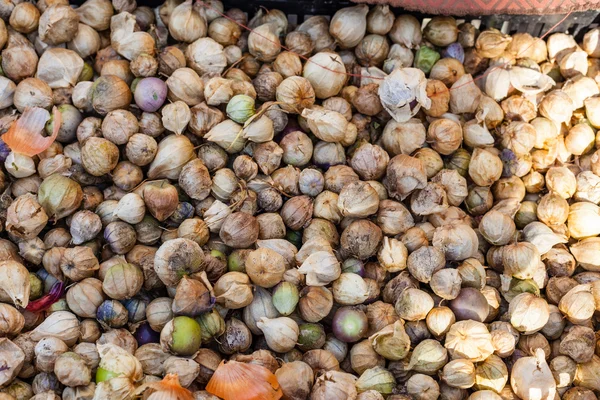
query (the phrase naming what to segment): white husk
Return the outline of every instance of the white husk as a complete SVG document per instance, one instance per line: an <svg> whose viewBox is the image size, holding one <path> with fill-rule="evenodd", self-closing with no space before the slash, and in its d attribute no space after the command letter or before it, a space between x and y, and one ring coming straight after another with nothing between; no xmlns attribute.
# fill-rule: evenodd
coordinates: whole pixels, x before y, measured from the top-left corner
<svg viewBox="0 0 600 400"><path fill-rule="evenodd" d="M446 336L445 346L448 350L450 355L453 359L461 358L468 359L474 362L479 362L484 360L494 352L490 334L486 326L482 323L471 320L465 320L453 324Z"/></svg>
<svg viewBox="0 0 600 400"><path fill-rule="evenodd" d="M280 353L284 353L293 349L298 341L299 329L298 325L293 319L286 317L273 318L271 319L263 317L256 323L257 326L262 332L270 349Z"/></svg>
<svg viewBox="0 0 600 400"><path fill-rule="evenodd" d="M345 138L348 122L344 116L338 112L314 107L312 110L307 108L303 110L301 115L306 119L308 126L312 133L320 139L326 142L340 142Z"/></svg>
<svg viewBox="0 0 600 400"><path fill-rule="evenodd" d="M407 121L418 112L421 106L428 110L431 106L431 101L427 96L426 89L427 81L425 75L420 69L414 68L400 68L395 70L389 75L384 80L379 86L378 95L383 106L397 122L403 122ZM417 103L412 110L410 104L413 100L417 100Z"/></svg>
<svg viewBox="0 0 600 400"><path fill-rule="evenodd" d="M480 89L477 86L473 80L473 77L469 74L465 74L458 79L452 86L450 90L450 102L449 104L451 112L455 114L468 113L475 113L479 105L482 94Z"/></svg>
<svg viewBox="0 0 600 400"><path fill-rule="evenodd" d="M386 236L383 240L383 243L377 254L377 258L381 265L388 271L392 273L406 269L407 263L408 251L405 246L401 241Z"/></svg>
<svg viewBox="0 0 600 400"><path fill-rule="evenodd" d="M515 394L524 400L554 400L556 395L556 384L551 370L546 362L544 352L541 348L535 349L535 355L518 359L513 366L511 373L511 386Z"/></svg>
<svg viewBox="0 0 600 400"><path fill-rule="evenodd" d="M589 271L593 271L600 272L600 238L596 237L592 237L580 241L570 246L569 250L580 266Z"/></svg>
<svg viewBox="0 0 600 400"><path fill-rule="evenodd" d="M575 203L570 206L569 215L567 223L571 237L578 239L582 239L588 237L596 236L600 234L600 207L594 204L585 202L578 203Z"/></svg>
<svg viewBox="0 0 600 400"><path fill-rule="evenodd" d="M336 40L337 43L343 48L352 48L359 44L365 34L367 25L366 17L369 10L368 6L363 4L352 7L343 8L337 11L332 18L330 23L329 32Z"/></svg>
<svg viewBox="0 0 600 400"><path fill-rule="evenodd" d="M210 73L221 74L227 65L227 59L223 50L223 46L212 39L204 37L195 41L188 46L185 52L186 59L188 60L188 67L192 68L201 76L206 73Z"/></svg>
<svg viewBox="0 0 600 400"><path fill-rule="evenodd" d="M177 101L163 107L162 111L162 121L163 125L167 130L180 135L184 132L191 118L191 112L188 105L182 101Z"/></svg>
<svg viewBox="0 0 600 400"><path fill-rule="evenodd" d="M255 143L260 143L267 142L273 139L274 135L274 130L273 121L265 115L263 115L258 118L250 118L246 123L242 131L243 138Z"/></svg>
<svg viewBox="0 0 600 400"><path fill-rule="evenodd" d="M360 275L352 273L342 273L337 280L333 281L332 289L334 300L338 303L344 305L356 305L361 304L368 299L369 295L368 285Z"/></svg>
<svg viewBox="0 0 600 400"><path fill-rule="evenodd" d="M231 120L227 119L216 125L205 135L204 139L215 143L231 154L241 151L243 149L245 142L242 133L242 127L238 124Z"/></svg>
<svg viewBox="0 0 600 400"><path fill-rule="evenodd" d="M535 95L539 93L547 91L555 85L554 80L547 75L533 69L515 66L509 70L510 83L514 88L527 95Z"/></svg>
<svg viewBox="0 0 600 400"><path fill-rule="evenodd" d="M4 301L8 301L7 297L11 300L14 305L20 307L25 307L29 304L30 288L30 280L28 270L19 262L11 260L0 262L0 298Z"/></svg>
<svg viewBox="0 0 600 400"><path fill-rule="evenodd" d="M533 244L538 250L540 254L545 254L555 245L561 243L567 243L568 241L566 237L555 233L549 227L542 223L537 221L535 221L528 224L523 230L524 240Z"/></svg>
<svg viewBox="0 0 600 400"><path fill-rule="evenodd" d="M507 69L494 67L490 67L486 72L487 74L485 77L485 93L494 100L499 101L507 97L511 84L510 73Z"/></svg>
<svg viewBox="0 0 600 400"><path fill-rule="evenodd" d="M99 367L128 378L133 382L138 381L143 378L143 373L142 366L138 359L122 348L112 343L105 344L97 344L97 347L100 358Z"/></svg>
<svg viewBox="0 0 600 400"><path fill-rule="evenodd" d="M341 269L339 262L333 253L325 251L317 251L308 256L297 271L306 276L306 284L310 286L325 286L340 277Z"/></svg>
<svg viewBox="0 0 600 400"><path fill-rule="evenodd" d="M463 127L463 139L465 144L470 147L486 147L493 146L495 142L494 138L489 131L484 121L485 115L485 111L481 116L481 120L475 119L468 121Z"/></svg>
<svg viewBox="0 0 600 400"><path fill-rule="evenodd" d="M219 200L215 200L211 205L204 213L204 220L207 225L209 229L212 233L218 233L220 230L225 220L232 212L230 208L225 204Z"/></svg>
<svg viewBox="0 0 600 400"><path fill-rule="evenodd" d="M310 82L315 92L316 98L325 99L337 95L343 87L346 82L346 70L341 58L337 53L325 52L321 52L314 55L305 63L302 76Z"/></svg>
<svg viewBox="0 0 600 400"><path fill-rule="evenodd" d="M38 341L46 337L53 337L64 341L68 346L72 346L76 342L80 335L79 325L79 321L73 313L66 311L58 311L51 314L39 325L31 332L31 340Z"/></svg>
<svg viewBox="0 0 600 400"><path fill-rule="evenodd" d="M127 12L121 12L111 18L110 31L111 46L121 55L130 61L135 59L141 54L153 55L155 51L155 42L153 38L149 33L141 31L135 31L136 19L133 15Z"/></svg>
<svg viewBox="0 0 600 400"><path fill-rule="evenodd" d="M84 66L83 59L75 52L71 50L59 48L52 48L45 51L39 59L36 77L41 80L46 82L52 89L61 88L67 88L75 86Z"/></svg>

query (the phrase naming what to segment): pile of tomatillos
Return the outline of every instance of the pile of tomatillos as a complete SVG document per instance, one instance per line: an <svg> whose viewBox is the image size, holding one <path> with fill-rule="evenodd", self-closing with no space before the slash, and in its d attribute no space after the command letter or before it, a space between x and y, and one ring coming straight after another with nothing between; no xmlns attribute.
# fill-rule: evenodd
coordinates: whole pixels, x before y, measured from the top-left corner
<svg viewBox="0 0 600 400"><path fill-rule="evenodd" d="M293 26L282 11L261 9L251 18L239 9L225 10L221 1L168 0L153 10L131 0L88 0L77 8L65 0L7 1L0 3L0 162L0 400L126 400L278 400L594 400L600 393L600 136L600 29L592 29L579 39L556 31L542 40L525 33L511 35L438 16L424 24L411 15L396 15L386 6L343 8L330 17L313 16Z"/></svg>

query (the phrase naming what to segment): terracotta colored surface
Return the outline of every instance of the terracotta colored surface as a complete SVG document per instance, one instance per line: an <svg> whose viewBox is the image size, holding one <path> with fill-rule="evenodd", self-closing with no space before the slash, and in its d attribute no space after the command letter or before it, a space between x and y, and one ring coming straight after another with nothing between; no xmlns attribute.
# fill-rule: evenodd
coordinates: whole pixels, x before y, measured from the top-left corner
<svg viewBox="0 0 600 400"><path fill-rule="evenodd" d="M539 15L556 14L564 14L573 11L582 11L594 9L600 9L600 0L481 0L352 0L358 3L383 4L388 4L395 7L401 7L407 10L435 14L470 15L513 14L535 14Z"/></svg>

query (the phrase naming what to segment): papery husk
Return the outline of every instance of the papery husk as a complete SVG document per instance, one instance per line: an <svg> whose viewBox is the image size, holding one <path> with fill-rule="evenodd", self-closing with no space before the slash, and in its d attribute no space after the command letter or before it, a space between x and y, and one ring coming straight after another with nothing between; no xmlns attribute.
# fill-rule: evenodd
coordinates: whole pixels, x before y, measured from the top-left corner
<svg viewBox="0 0 600 400"><path fill-rule="evenodd" d="M312 400L328 399L337 400L355 400L357 397L357 390L355 383L357 379L354 375L348 373L332 370L327 371L316 379L311 396Z"/></svg>
<svg viewBox="0 0 600 400"><path fill-rule="evenodd" d="M25 267L19 262L11 260L7 260L0 263L0 298L3 301L11 301L15 306L25 308L29 304L30 290L30 282L29 273Z"/></svg>
<svg viewBox="0 0 600 400"><path fill-rule="evenodd" d="M308 364L301 361L291 361L283 364L275 373L284 395L288 400L302 400L308 398L314 381L314 373Z"/></svg>
<svg viewBox="0 0 600 400"><path fill-rule="evenodd" d="M188 162L196 157L193 144L185 135L169 135L159 142L156 155L149 167L147 175L148 179L155 179L166 178L174 180L178 179L183 168Z"/></svg>
<svg viewBox="0 0 600 400"><path fill-rule="evenodd" d="M295 260L299 265L303 263L307 260L310 255L316 252L323 251L330 253L333 253L333 247L329 241L322 237L316 237L312 238L309 238L302 246L295 256Z"/></svg>
<svg viewBox="0 0 600 400"><path fill-rule="evenodd" d="M600 391L600 357L594 355L591 361L585 363L581 363L577 365L577 369L575 375L574 381L573 381L575 385L590 389L596 391Z"/></svg>
<svg viewBox="0 0 600 400"><path fill-rule="evenodd" d="M580 202L571 204L568 217L567 224L571 237L577 239L582 239L589 237L600 235L600 207L592 203L584 202Z"/></svg>
<svg viewBox="0 0 600 400"><path fill-rule="evenodd" d="M239 309L247 306L252 303L253 299L252 289L249 278L246 274L240 272L232 271L223 275L216 283L214 287L214 292L218 303L229 309Z"/></svg>
<svg viewBox="0 0 600 400"><path fill-rule="evenodd" d="M42 136L41 133L44 129L46 123L50 118L50 114L45 109L38 107L34 107L26 109L18 120L12 124L8 130L1 138L4 142L13 152L32 157L44 151L50 147L58 135L61 124L62 115L56 106L52 109L54 121L52 135L47 137Z"/></svg>
<svg viewBox="0 0 600 400"><path fill-rule="evenodd" d="M143 369L141 363L131 354L124 349L111 343L105 344L98 344L97 347L100 358L99 368L102 368L113 373L118 377L125 377L133 382L137 382L143 378Z"/></svg>
<svg viewBox="0 0 600 400"><path fill-rule="evenodd" d="M410 338L406 333L404 326L404 321L398 319L394 324L388 325L378 332L369 337L374 350L380 355L389 360L393 360L395 361L403 359L409 354L411 342L410 343Z"/></svg>
<svg viewBox="0 0 600 400"><path fill-rule="evenodd" d="M338 279L333 282L332 289L334 298L337 303L343 305L356 305L361 304L369 298L369 289L367 284L363 278L360 275L352 273L342 273Z"/></svg>
<svg viewBox="0 0 600 400"><path fill-rule="evenodd" d="M233 82L234 81L219 77L213 77L206 82L204 90L204 95L207 104L213 106L217 106L224 103L228 103L230 99L234 96L233 87Z"/></svg>
<svg viewBox="0 0 600 400"><path fill-rule="evenodd" d="M219 200L215 200L211 205L204 213L204 220L212 233L218 233L220 230L225 220L232 212L231 208Z"/></svg>
<svg viewBox="0 0 600 400"><path fill-rule="evenodd" d="M222 45L210 38L205 37L197 40L192 43L186 48L185 55L188 62L188 67L192 68L201 76L206 73L212 73L221 74L227 65L227 60Z"/></svg>
<svg viewBox="0 0 600 400"><path fill-rule="evenodd" d="M535 295L528 292L524 292L514 297L509 304L508 316L513 327L524 334L532 334L542 329L548 321L550 316L548 304L545 300Z"/></svg>
<svg viewBox="0 0 600 400"><path fill-rule="evenodd" d="M419 373L433 374L440 370L448 361L448 352L437 340L431 339L427 339L420 342L413 350L408 367L409 369Z"/></svg>
<svg viewBox="0 0 600 400"><path fill-rule="evenodd" d="M191 0L187 0L173 9L169 17L169 21L168 25L170 34L175 40L190 43L202 37L206 36L207 30L207 23L205 19L193 4Z"/></svg>
<svg viewBox="0 0 600 400"><path fill-rule="evenodd" d="M363 4L350 7L342 8L335 13L331 20L329 28L329 32L335 39L341 48L351 48L356 46L363 38L365 34L367 25L366 17L369 10L368 6Z"/></svg>
<svg viewBox="0 0 600 400"><path fill-rule="evenodd" d="M261 330L270 349L279 353L284 353L293 349L298 341L299 329L298 324L293 319L286 317L270 318L262 317L255 325Z"/></svg>
<svg viewBox="0 0 600 400"><path fill-rule="evenodd" d="M31 332L31 339L37 341L38 341L45 337L53 337L64 341L68 346L72 346L78 339L80 335L79 325L79 321L73 313L66 311L56 311L51 314L39 325Z"/></svg>
<svg viewBox="0 0 600 400"><path fill-rule="evenodd" d="M13 381L13 380L20 371L24 364L25 359L25 355L22 349L7 338L0 338L0 354L7 357L0 361L0 383L0 387L3 387Z"/></svg>
<svg viewBox="0 0 600 400"><path fill-rule="evenodd" d="M155 51L155 43L154 39L149 33L141 31L135 31L136 24L136 20L134 16L127 12L121 12L111 18L110 29L110 36L112 48L128 60L135 60L140 54L154 55Z"/></svg>
<svg viewBox="0 0 600 400"><path fill-rule="evenodd" d="M599 94L600 90L597 85L594 79L584 76L578 75L567 81L562 88L562 89L571 99L576 109L583 107L586 100Z"/></svg>
<svg viewBox="0 0 600 400"><path fill-rule="evenodd" d="M590 237L573 244L569 248L570 252L575 258L579 266L589 271L600 272L600 238L596 237Z"/></svg>
<svg viewBox="0 0 600 400"><path fill-rule="evenodd" d="M204 137L207 140L215 143L231 154L236 153L242 150L245 144L244 138L242 134L242 127L230 119L226 119L213 127Z"/></svg>
<svg viewBox="0 0 600 400"><path fill-rule="evenodd" d="M302 117L306 118L308 126L313 134L321 140L328 142L341 142L345 138L348 122L343 115L335 111L317 108L310 109L306 108L302 111Z"/></svg>
<svg viewBox="0 0 600 400"><path fill-rule="evenodd" d="M486 95L482 95L480 101L477 112L475 117L480 123L484 122L488 129L491 129L499 125L504 119L504 112L499 104L490 97Z"/></svg>
<svg viewBox="0 0 600 400"><path fill-rule="evenodd" d="M356 387L359 393L367 392L373 390L384 395L388 395L392 393L396 384L396 380L390 371L381 366L375 366L364 371L356 382ZM362 397L359 397L362 400Z"/></svg>
<svg viewBox="0 0 600 400"><path fill-rule="evenodd" d="M324 251L318 251L309 255L298 270L301 274L306 275L306 284L310 286L325 286L338 278L341 272L341 265L332 252Z"/></svg>
<svg viewBox="0 0 600 400"><path fill-rule="evenodd" d="M250 53L260 61L265 62L273 62L281 50L280 42L278 36L280 27L275 23L271 22L260 25L251 32L248 38L248 48Z"/></svg>
<svg viewBox="0 0 600 400"><path fill-rule="evenodd" d="M450 355L453 359L460 358L468 359L474 362L479 362L484 360L494 352L490 334L486 326L482 323L470 320L456 322L450 329L446 336L445 346Z"/></svg>
<svg viewBox="0 0 600 400"><path fill-rule="evenodd" d="M457 359L451 361L444 366L441 378L445 383L454 388L468 389L468 388L472 387L475 381L475 367L471 361L463 359Z"/></svg>
<svg viewBox="0 0 600 400"><path fill-rule="evenodd" d="M262 143L270 141L273 139L274 135L273 121L265 115L255 114L256 118L250 117L252 118L248 119L242 131L242 136L243 138L255 143Z"/></svg>
<svg viewBox="0 0 600 400"><path fill-rule="evenodd" d="M399 154L391 159L387 167L386 186L390 195L399 200L403 200L415 190L422 189L426 186L427 178L426 172L423 164L421 160L404 154Z"/></svg>
<svg viewBox="0 0 600 400"><path fill-rule="evenodd" d="M161 381L145 383L136 389L136 394L140 394L150 388L152 392L147 399L150 400L160 400L164 399L175 400L194 400L195 398L193 394L187 389L181 386L179 378L177 374L169 373Z"/></svg>
<svg viewBox="0 0 600 400"><path fill-rule="evenodd" d="M470 147L489 147L494 145L495 139L489 131L483 119L486 116L483 116L481 120L475 119L468 121L463 127L463 134L464 144Z"/></svg>
<svg viewBox="0 0 600 400"><path fill-rule="evenodd" d="M556 383L551 371L546 362L543 349L537 349L534 357L524 357L517 360L513 366L511 373L511 386L516 395L525 400L553 400L556 395Z"/></svg>
<svg viewBox="0 0 600 400"><path fill-rule="evenodd" d="M546 225L537 221L535 221L528 224L523 230L524 240L534 245L538 250L540 254L544 254L557 244L562 243L567 243L568 239L564 236L556 233Z"/></svg>
<svg viewBox="0 0 600 400"><path fill-rule="evenodd" d="M288 268L295 266L295 257L299 250L290 242L284 239L268 239L266 240L257 240L256 244L257 248L267 248L272 250L281 255L284 259L286 263Z"/></svg>
<svg viewBox="0 0 600 400"><path fill-rule="evenodd" d="M447 260L462 261L475 255L479 244L479 240L474 230L469 225L464 224L454 224L441 226L435 229L434 235L432 241L433 246L443 251Z"/></svg>
<svg viewBox="0 0 600 400"><path fill-rule="evenodd" d="M282 391L275 375L271 373L268 369L259 365L243 363L235 361L222 361L206 386L206 390L210 393L220 397L224 400L253 400L257 399L272 400L279 400L283 395Z"/></svg>
<svg viewBox="0 0 600 400"><path fill-rule="evenodd" d="M50 48L43 53L39 60L36 77L45 82L53 89L60 88L67 88L75 86L80 75L83 69L84 64L83 60L78 54L71 50L59 48Z"/></svg>
<svg viewBox="0 0 600 400"><path fill-rule="evenodd" d="M510 73L508 69L497 67L491 67L486 71L485 80L485 91L488 96L497 101L499 101L507 97L511 89L510 77Z"/></svg>
<svg viewBox="0 0 600 400"><path fill-rule="evenodd" d="M328 49L331 50L335 48L335 40L329 33L329 22L327 18L323 16L313 16L306 19L303 23L298 26L297 30L308 34L314 44L314 50L317 52Z"/></svg>
<svg viewBox="0 0 600 400"><path fill-rule="evenodd" d="M454 114L471 113L475 113L479 105L482 94L480 90L475 83L471 74L465 74L456 81L452 86L450 90L450 100L449 104L451 112Z"/></svg>
<svg viewBox="0 0 600 400"><path fill-rule="evenodd" d="M303 70L303 77L307 79L311 84L314 90L316 97L320 99L325 99L337 95L342 89L346 81L346 69L341 58L337 53L325 52L321 52L312 56L305 64Z"/></svg>
<svg viewBox="0 0 600 400"><path fill-rule="evenodd" d="M509 376L508 370L503 360L499 357L495 355L491 355L485 360L476 366L475 375L475 387L479 390L492 390L499 393L506 384L508 380Z"/></svg>
<svg viewBox="0 0 600 400"><path fill-rule="evenodd" d="M510 84L522 93L526 95L536 95L552 88L555 84L554 80L549 76L533 69L517 66L513 66L509 71Z"/></svg>
<svg viewBox="0 0 600 400"><path fill-rule="evenodd" d="M389 272L398 272L405 269L407 265L408 250L407 250L405 245L399 240L387 237L384 237L382 245L378 251L377 256L379 263Z"/></svg>
<svg viewBox="0 0 600 400"><path fill-rule="evenodd" d="M191 112L189 106L182 101L175 101L175 102L164 106L162 110L162 121L164 128L179 135L183 133L191 119ZM159 152L160 150L160 142L159 144Z"/></svg>
<svg viewBox="0 0 600 400"><path fill-rule="evenodd" d="M131 380L127 377L117 377L98 383L92 400L100 400L116 398L126 400L130 400L134 398L135 391L135 387Z"/></svg>
<svg viewBox="0 0 600 400"><path fill-rule="evenodd" d="M87 25L98 31L104 31L110 28L110 20L114 12L112 4L109 0L88 0L74 10L79 15L79 22Z"/></svg>
<svg viewBox="0 0 600 400"><path fill-rule="evenodd" d="M421 106L428 110L431 106L431 101L427 96L426 85L427 87L427 80L424 73L420 69L414 68L398 68L385 78L379 87L378 93L383 106L397 122L406 122L418 112ZM416 99L417 104L413 106L410 104Z"/></svg>
<svg viewBox="0 0 600 400"><path fill-rule="evenodd" d="M581 284L574 287L564 294L558 305L560 311L572 324L582 325L586 324L592 317L596 308L591 284Z"/></svg>

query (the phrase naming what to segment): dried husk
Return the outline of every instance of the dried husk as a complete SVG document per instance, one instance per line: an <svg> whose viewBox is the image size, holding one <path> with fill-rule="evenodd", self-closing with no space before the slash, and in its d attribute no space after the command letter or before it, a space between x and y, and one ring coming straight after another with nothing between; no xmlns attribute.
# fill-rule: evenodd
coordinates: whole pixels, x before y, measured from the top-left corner
<svg viewBox="0 0 600 400"><path fill-rule="evenodd" d="M301 274L306 275L306 284L312 286L325 286L337 279L341 272L341 267L339 262L333 253L328 251L316 251L307 257L298 270Z"/></svg>
<svg viewBox="0 0 600 400"><path fill-rule="evenodd" d="M393 324L385 327L370 337L369 338L375 351L382 356L389 360L399 360L403 359L408 355L410 348L410 338L406 333L404 327L404 322L400 320Z"/></svg>
<svg viewBox="0 0 600 400"><path fill-rule="evenodd" d="M303 77L309 81L313 88L316 97L320 99L326 99L337 95L341 90L346 82L346 69L340 56L336 53L325 52L321 52L312 56L305 64L303 70ZM326 71L323 67L327 68Z"/></svg>
<svg viewBox="0 0 600 400"><path fill-rule="evenodd" d="M191 43L200 38L206 36L207 32L207 24L205 19L197 9L193 5L191 0L187 0L182 3L173 9L169 17L169 21L168 25L170 35L176 40Z"/></svg>
<svg viewBox="0 0 600 400"><path fill-rule="evenodd" d="M482 323L470 320L456 322L450 329L446 336L445 346L449 353L452 359L462 358L470 360L474 362L479 362L484 360L494 352L490 334L486 326Z"/></svg>
<svg viewBox="0 0 600 400"><path fill-rule="evenodd" d="M419 111L421 106L428 110L431 106L431 101L427 95L426 87L427 81L424 74L420 69L414 68L398 68L385 78L378 91L382 105L397 122L406 122ZM414 100L418 101L416 105L411 104Z"/></svg>
<svg viewBox="0 0 600 400"><path fill-rule="evenodd" d="M450 103L449 101L450 110L453 114L470 113L475 113L479 105L482 95L481 91L473 81L471 74L466 74L461 77L451 86L450 93Z"/></svg>
<svg viewBox="0 0 600 400"><path fill-rule="evenodd" d="M159 142L157 153L149 168L147 175L149 179L159 179L163 178L172 179L178 179L183 168L189 161L195 158L194 147L190 140L185 135L170 135Z"/></svg>
<svg viewBox="0 0 600 400"><path fill-rule="evenodd" d="M0 263L0 298L2 301L11 302L16 306L25 308L28 305L30 296L30 282L29 273L25 267L20 262L14 261L9 259Z"/></svg>
<svg viewBox="0 0 600 400"><path fill-rule="evenodd" d="M47 83L51 89L64 88L74 87L84 67L83 59L75 52L71 50L58 48L52 48L45 51L39 59L36 76L39 79Z"/></svg>
<svg viewBox="0 0 600 400"><path fill-rule="evenodd" d="M367 26L367 22L368 6L364 5L356 5L358 6L342 8L335 13L331 20L329 28L329 32L340 46L343 48L351 48L356 46L363 38L365 34Z"/></svg>
<svg viewBox="0 0 600 400"><path fill-rule="evenodd" d="M162 121L164 128L171 132L181 135L186 128L191 119L191 112L187 104L182 101L174 101L176 102L164 106L162 110ZM160 143L159 145L159 153L160 151Z"/></svg>
<svg viewBox="0 0 600 400"><path fill-rule="evenodd" d="M78 319L73 313L66 311L56 311L51 314L39 325L32 331L30 336L32 340L38 341L45 337L51 337L59 339L65 342L68 346L72 346L80 336L79 323Z"/></svg>
<svg viewBox="0 0 600 400"><path fill-rule="evenodd" d="M112 48L128 60L133 60L142 54L154 55L155 50L155 43L154 39L149 33L141 31L135 31L136 20L134 16L127 12L121 12L111 18L110 28L111 32L110 36Z"/></svg>
<svg viewBox="0 0 600 400"><path fill-rule="evenodd" d="M242 133L242 127L233 121L228 119L227 119L219 123L209 130L204 137L207 140L217 144L229 153L235 153L240 151L244 146L245 142Z"/></svg>
<svg viewBox="0 0 600 400"><path fill-rule="evenodd" d="M3 387L13 381L23 366L25 359L25 355L22 349L7 338L0 338L0 352L3 356L3 364L4 368L0 371L0 386Z"/></svg>
<svg viewBox="0 0 600 400"><path fill-rule="evenodd" d="M516 361L511 372L511 386L516 395L524 399L554 399L556 392L556 384L551 371L546 362L543 350L537 349L534 357L523 357Z"/></svg>

